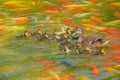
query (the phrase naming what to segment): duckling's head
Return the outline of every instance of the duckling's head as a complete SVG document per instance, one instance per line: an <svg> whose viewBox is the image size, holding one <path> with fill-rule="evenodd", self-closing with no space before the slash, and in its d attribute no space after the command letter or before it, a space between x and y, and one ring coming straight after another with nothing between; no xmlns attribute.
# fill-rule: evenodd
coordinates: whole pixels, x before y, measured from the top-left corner
<svg viewBox="0 0 120 80"><path fill-rule="evenodd" d="M85 49L90 52L91 52L91 49L88 47L85 48Z"/></svg>
<svg viewBox="0 0 120 80"><path fill-rule="evenodd" d="M104 54L105 54L105 50L103 49L101 49L101 53Z"/></svg>
<svg viewBox="0 0 120 80"><path fill-rule="evenodd" d="M81 47L80 43L76 43L76 47Z"/></svg>
<svg viewBox="0 0 120 80"><path fill-rule="evenodd" d="M40 34L42 34L41 30L39 28L37 32Z"/></svg>

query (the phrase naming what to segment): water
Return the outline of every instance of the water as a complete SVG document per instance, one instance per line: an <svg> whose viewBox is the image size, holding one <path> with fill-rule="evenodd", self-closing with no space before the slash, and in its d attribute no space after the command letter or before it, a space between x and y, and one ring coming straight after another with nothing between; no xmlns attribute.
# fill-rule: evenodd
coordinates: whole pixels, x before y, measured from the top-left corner
<svg viewBox="0 0 120 80"><path fill-rule="evenodd" d="M72 79L67 79L70 80L119 80L120 78L120 67L115 66L119 66L120 54L119 55L120 49L119 43L120 37L119 39L120 31L119 29L120 25L120 8L120 4L118 0L87 0L73 0L65 0L67 1L61 0L26 0L20 0L22 1L14 0L0 0L0 80L54 80L51 78L62 80L62 77L66 75L72 75ZM18 39L14 36L22 34L26 30L33 32L37 31L37 29L42 29L42 31L46 31L50 32L57 31L61 31L61 28L66 28L67 27L74 28L76 25L85 28L85 34L88 35L90 34L95 35L98 33L101 34L105 34L106 37L110 40L110 44L109 47L104 51L108 52L104 55L91 57L92 56L79 55L74 51L70 52L69 56L64 54L64 53L59 51L57 42L50 41L48 40L38 41L34 39L28 38L22 39ZM95 65L97 66L99 70L99 74L97 76L93 75L93 69L88 65ZM112 61L112 66L106 70L105 65L108 61ZM42 60L47 60L52 63L49 65L43 64L39 62ZM37 60L33 58L35 55L39 56ZM45 70L46 73L43 73L42 70ZM55 65L58 61L59 65ZM55 66L52 69L51 66ZM50 71L54 71L51 74ZM69 2L71 1L76 1L74 2ZM117 55L118 57L115 56Z"/></svg>

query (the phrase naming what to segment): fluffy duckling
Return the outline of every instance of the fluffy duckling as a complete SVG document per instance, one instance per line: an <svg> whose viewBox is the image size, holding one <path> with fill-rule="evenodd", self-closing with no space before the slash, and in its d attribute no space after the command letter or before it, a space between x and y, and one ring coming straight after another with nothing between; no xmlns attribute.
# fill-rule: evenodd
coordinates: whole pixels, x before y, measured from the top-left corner
<svg viewBox="0 0 120 80"><path fill-rule="evenodd" d="M67 28L66 33L71 36L72 34L72 32L70 28Z"/></svg>
<svg viewBox="0 0 120 80"><path fill-rule="evenodd" d="M28 31L24 31L24 36L27 37L31 37L31 35Z"/></svg>
<svg viewBox="0 0 120 80"><path fill-rule="evenodd" d="M39 29L38 28L37 32L36 32L32 34L33 36L34 37L36 38L34 39L41 40L42 40L42 35L43 35L41 30Z"/></svg>
<svg viewBox="0 0 120 80"><path fill-rule="evenodd" d="M59 35L55 34L54 37L54 41L58 42L58 43L62 41L64 39L61 39Z"/></svg>
<svg viewBox="0 0 120 80"><path fill-rule="evenodd" d="M90 54L91 52L92 56L97 55L101 55L105 54L105 52L103 48L86 48L87 52L88 50Z"/></svg>
<svg viewBox="0 0 120 80"><path fill-rule="evenodd" d="M83 34L83 32L82 28L78 28L78 26L72 33L72 39L74 40L78 40L80 36L84 35Z"/></svg>
<svg viewBox="0 0 120 80"><path fill-rule="evenodd" d="M19 38L24 38L26 36L22 35L17 35L16 38L21 39Z"/></svg>
<svg viewBox="0 0 120 80"><path fill-rule="evenodd" d="M19 39L22 38L31 37L31 35L28 31L24 31L24 34L20 35L18 35L15 37Z"/></svg>
<svg viewBox="0 0 120 80"><path fill-rule="evenodd" d="M81 48L80 50L81 47L80 43L76 43L75 48L75 50L79 55L81 51L80 52Z"/></svg>
<svg viewBox="0 0 120 80"><path fill-rule="evenodd" d="M65 45L69 46L73 43L72 42L70 39L66 39L64 40L59 42L60 45L65 46Z"/></svg>
<svg viewBox="0 0 120 80"><path fill-rule="evenodd" d="M41 35L41 39L48 39L49 35L48 31L47 33L46 31L45 33Z"/></svg>
<svg viewBox="0 0 120 80"><path fill-rule="evenodd" d="M48 35L48 39L51 40L56 41L54 40L58 39L59 35L55 32L50 33L48 34L47 32L46 38Z"/></svg>
<svg viewBox="0 0 120 80"><path fill-rule="evenodd" d="M83 34L83 29L81 28L76 27L76 28L72 33L72 35L79 35Z"/></svg>
<svg viewBox="0 0 120 80"><path fill-rule="evenodd" d="M69 53L70 51L68 47L66 46L59 46L59 50L65 53Z"/></svg>
<svg viewBox="0 0 120 80"><path fill-rule="evenodd" d="M49 36L49 33L47 32L45 32L44 36L47 40Z"/></svg>
<svg viewBox="0 0 120 80"><path fill-rule="evenodd" d="M77 43L75 47L76 52L79 54L84 54L88 52L89 52L86 48L82 47L80 43Z"/></svg>
<svg viewBox="0 0 120 80"><path fill-rule="evenodd" d="M38 28L37 33L39 36L42 36L42 32L40 28L39 30Z"/></svg>

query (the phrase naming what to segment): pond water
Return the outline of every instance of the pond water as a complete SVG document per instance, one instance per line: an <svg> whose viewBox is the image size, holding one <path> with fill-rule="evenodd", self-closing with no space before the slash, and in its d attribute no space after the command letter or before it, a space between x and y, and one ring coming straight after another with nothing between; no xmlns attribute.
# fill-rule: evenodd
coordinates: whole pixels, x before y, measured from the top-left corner
<svg viewBox="0 0 120 80"><path fill-rule="evenodd" d="M120 36L119 38L120 32L120 4L119 0L19 0L0 0L0 80L120 80ZM56 42L51 40L44 39L39 41L31 37L19 39L15 37L22 34L27 30L29 32L35 32L39 29L41 29L43 33L46 32L50 33L54 32L61 32L65 30L63 29L69 28L73 31L77 26L84 30L85 35L90 35L94 36L99 35L105 35L101 37L109 40L109 43L105 49L105 55L98 55L92 56L94 55L78 54L74 50L66 54L60 51L58 47L60 45Z"/></svg>

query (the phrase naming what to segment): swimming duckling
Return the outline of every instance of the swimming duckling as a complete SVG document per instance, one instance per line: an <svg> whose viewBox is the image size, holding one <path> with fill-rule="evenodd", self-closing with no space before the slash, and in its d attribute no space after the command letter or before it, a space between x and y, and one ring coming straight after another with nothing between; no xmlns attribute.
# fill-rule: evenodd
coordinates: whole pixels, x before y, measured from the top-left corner
<svg viewBox="0 0 120 80"><path fill-rule="evenodd" d="M31 33L31 37L34 37L38 34L35 32L33 33Z"/></svg>
<svg viewBox="0 0 120 80"><path fill-rule="evenodd" d="M42 33L41 29L38 29L37 32L39 35L42 35Z"/></svg>
<svg viewBox="0 0 120 80"><path fill-rule="evenodd" d="M58 42L56 41L60 39L59 34L55 33L57 32L51 32L53 33L49 34L48 39Z"/></svg>
<svg viewBox="0 0 120 80"><path fill-rule="evenodd" d="M87 50L93 55L91 56L98 55L104 55L105 53L104 49L102 48L90 48L92 49L88 48L90 49L86 48L86 50Z"/></svg>
<svg viewBox="0 0 120 80"><path fill-rule="evenodd" d="M70 51L68 47L66 46L59 46L59 50L65 53L69 53Z"/></svg>
<svg viewBox="0 0 120 80"><path fill-rule="evenodd" d="M60 38L60 36L56 34L54 36L54 41L58 42L58 43L62 41L64 39Z"/></svg>
<svg viewBox="0 0 120 80"><path fill-rule="evenodd" d="M80 36L84 35L83 34L83 30L80 28L76 28L72 33L72 39L74 40L78 40Z"/></svg>
<svg viewBox="0 0 120 80"><path fill-rule="evenodd" d="M47 32L45 32L44 36L47 40L49 36L49 33Z"/></svg>
<svg viewBox="0 0 120 80"><path fill-rule="evenodd" d="M27 37L31 37L31 35L28 31L24 31L24 36Z"/></svg>
<svg viewBox="0 0 120 80"><path fill-rule="evenodd" d="M78 49L76 48L81 48L81 47L80 43L76 43L75 48Z"/></svg>
<svg viewBox="0 0 120 80"><path fill-rule="evenodd" d="M38 29L37 32L35 32L31 33L31 37L35 37L39 35L42 35L42 33L40 29Z"/></svg>
<svg viewBox="0 0 120 80"><path fill-rule="evenodd" d="M64 33L63 36L64 39L68 39L69 35L66 33Z"/></svg>
<svg viewBox="0 0 120 80"><path fill-rule="evenodd" d="M72 35L79 35L83 34L83 29L81 28L76 27L76 28L72 33Z"/></svg>
<svg viewBox="0 0 120 80"><path fill-rule="evenodd" d="M76 49L75 49L78 54L84 54L88 52L89 51L85 48L81 46L82 45L78 43L77 45L76 43Z"/></svg>
<svg viewBox="0 0 120 80"><path fill-rule="evenodd" d="M25 36L23 35L17 35L16 38L20 39L21 38L25 38Z"/></svg>
<svg viewBox="0 0 120 80"><path fill-rule="evenodd" d="M67 33L68 35L72 35L72 32L70 28L67 28L66 34Z"/></svg>
<svg viewBox="0 0 120 80"><path fill-rule="evenodd" d="M28 31L24 31L24 34L15 36L18 38L22 38L31 37L31 35Z"/></svg>
<svg viewBox="0 0 120 80"><path fill-rule="evenodd" d="M36 36L35 36L37 40L42 40L43 39L43 35L41 29L38 29L37 32Z"/></svg>
<svg viewBox="0 0 120 80"><path fill-rule="evenodd" d="M49 35L48 32L46 32L40 36L41 40L46 39L48 39Z"/></svg>
<svg viewBox="0 0 120 80"><path fill-rule="evenodd" d="M72 44L72 41L68 39L66 39L59 42L59 44L61 44L63 46L67 45L68 46Z"/></svg>
<svg viewBox="0 0 120 80"><path fill-rule="evenodd" d="M81 48L80 50L81 46L80 43L76 43L75 47L75 51L79 54L80 54L80 52Z"/></svg>

